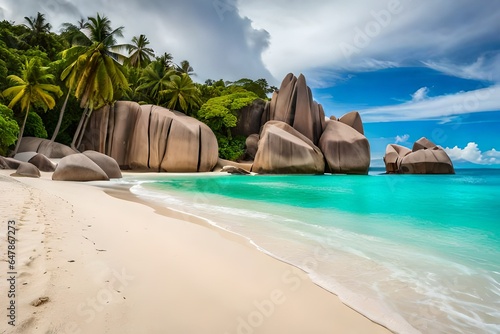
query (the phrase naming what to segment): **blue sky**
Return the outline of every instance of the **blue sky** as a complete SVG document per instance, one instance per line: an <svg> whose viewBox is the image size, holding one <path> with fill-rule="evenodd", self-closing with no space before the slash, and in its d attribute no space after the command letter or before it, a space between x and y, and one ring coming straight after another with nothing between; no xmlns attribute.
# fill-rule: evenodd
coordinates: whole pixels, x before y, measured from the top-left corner
<svg viewBox="0 0 500 334"><path fill-rule="evenodd" d="M493 0L276 0L122 0L119 7L112 0L0 0L0 17L22 22L25 16L34 16L38 10L45 14L56 31L63 22L77 20L100 13L107 15L115 26L125 26L124 43L141 34L147 35L156 53L171 52L177 62L188 59L198 75L195 80L218 79L235 80L245 77L253 79L266 78L270 84L278 85L287 73L304 74L316 100L322 104L327 114L339 116L352 110L358 110L361 114L372 150L373 166L381 165L386 144L397 142L408 146L424 135L446 149L456 166L500 167L500 32L500 1Z"/></svg>
<svg viewBox="0 0 500 334"><path fill-rule="evenodd" d="M457 166L468 167L500 167L500 111L494 108L483 107L481 101L493 99L495 94L499 94L495 87L495 83L485 80L466 79L450 75L425 66L419 67L397 67L367 72L344 72L333 86L313 89L314 97L323 104L329 115L340 116L350 110L358 110L364 119L365 133L370 140L372 155L372 166L383 166L382 158L387 144L397 143L411 148L414 141L424 136L447 150ZM445 98L449 98L445 106L433 110L434 104ZM432 113L422 112L428 110Z"/></svg>

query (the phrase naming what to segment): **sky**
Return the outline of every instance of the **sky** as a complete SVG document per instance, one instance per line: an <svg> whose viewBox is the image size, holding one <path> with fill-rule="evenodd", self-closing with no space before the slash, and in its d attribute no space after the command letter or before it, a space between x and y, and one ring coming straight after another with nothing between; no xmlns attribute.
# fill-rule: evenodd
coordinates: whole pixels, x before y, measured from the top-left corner
<svg viewBox="0 0 500 334"><path fill-rule="evenodd" d="M415 141L424 136L444 148L458 167L500 167L500 2L496 0L308 0L122 0L118 3L110 0L0 0L0 18L23 22L23 16L35 16L37 11L44 13L57 32L63 22L72 22L99 13L107 15L115 27L125 26L123 43L135 36L146 34L158 56L165 52L173 53L174 61L189 60L197 75L195 80L202 82L209 78L214 79L236 80L245 77L253 79L264 78L277 87L287 73L304 74L316 100L323 105L327 115L339 116L352 110L360 111L371 147L372 166L383 166L382 158L387 144L394 143L411 147Z"/></svg>

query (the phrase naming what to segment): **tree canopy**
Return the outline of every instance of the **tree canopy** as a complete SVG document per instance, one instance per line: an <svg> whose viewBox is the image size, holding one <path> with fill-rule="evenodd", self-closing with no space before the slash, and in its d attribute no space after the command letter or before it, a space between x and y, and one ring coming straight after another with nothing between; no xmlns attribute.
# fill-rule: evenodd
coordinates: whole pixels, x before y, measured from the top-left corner
<svg viewBox="0 0 500 334"><path fill-rule="evenodd" d="M122 99L159 105L182 112L197 118L211 127L218 139L222 157L236 159L244 144L244 138L232 138L227 130L236 125L238 108L258 98L266 99L275 88L264 79L253 80L246 78L234 81L208 79L203 84L192 80L196 76L194 66L186 59L176 63L170 52L156 53L147 36L143 34L135 35L129 43L124 43L123 33L124 27L114 27L108 17L100 13L74 22L64 22L56 33L44 14L39 12L32 16L26 16L23 22L0 21L0 92L5 92L0 97L0 154L7 154L18 135L17 148L23 135L46 137L49 132L53 139L77 148L82 138L92 111ZM35 113L55 108L59 112Z"/></svg>

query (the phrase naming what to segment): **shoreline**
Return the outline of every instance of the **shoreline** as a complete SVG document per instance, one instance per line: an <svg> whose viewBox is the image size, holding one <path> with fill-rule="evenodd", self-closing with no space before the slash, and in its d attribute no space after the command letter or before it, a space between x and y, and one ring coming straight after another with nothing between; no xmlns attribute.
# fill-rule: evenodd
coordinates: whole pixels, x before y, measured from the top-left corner
<svg viewBox="0 0 500 334"><path fill-rule="evenodd" d="M0 181L11 189L11 196L3 201L3 209L20 221L18 246L25 245L34 254L19 252L19 275L18 324L15 333L30 332L40 334L52 329L59 333L97 332L104 333L148 332L207 333L329 333L334 332L365 333L391 333L386 329L343 304L338 297L317 285L302 271L260 251L242 237L214 226L200 219L186 219L185 214L178 213L179 217L171 217L172 210L143 203L130 191L101 182L82 183L49 181L51 173L44 173L40 179L12 178L7 176L13 171L0 171ZM25 202L22 197L27 194L40 205L33 207L26 205L17 208L14 202ZM49 301L35 308L29 304L42 295L49 297ZM32 231L26 231L24 219L35 226ZM26 212L34 214L32 218L26 217ZM33 291L35 284L40 287Z"/></svg>

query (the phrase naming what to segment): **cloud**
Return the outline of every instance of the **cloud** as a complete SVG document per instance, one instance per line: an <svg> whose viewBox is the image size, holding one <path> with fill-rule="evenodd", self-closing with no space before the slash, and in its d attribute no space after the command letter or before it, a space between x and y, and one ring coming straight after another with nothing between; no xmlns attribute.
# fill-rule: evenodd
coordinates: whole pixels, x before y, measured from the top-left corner
<svg viewBox="0 0 500 334"><path fill-rule="evenodd" d="M234 80L244 77L254 79L265 78L272 83L276 81L266 68L262 60L262 53L269 46L270 34L263 29L252 28L252 21L239 13L236 0L172 0L168 1L156 0L141 1L135 0L122 0L119 5L110 0L75 0L70 2L66 0L3 0L7 16L18 23L22 23L25 16L35 16L37 11L45 13L54 30L58 30L62 22L75 22L83 17L95 16L97 12L108 16L112 23L113 27L124 26L124 39L118 42L129 42L133 37L144 33L151 42L151 46L159 56L165 52L172 53L176 63L188 59L198 75L197 79L203 81L208 78Z"/></svg>
<svg viewBox="0 0 500 334"><path fill-rule="evenodd" d="M412 101L395 105L375 107L362 110L359 111L363 118L363 122L381 122L400 121L423 120L449 120L451 116L460 115L470 113L494 111L500 110L500 85L495 85L490 87L459 93L434 97L418 101Z"/></svg>
<svg viewBox="0 0 500 334"><path fill-rule="evenodd" d="M266 30L271 34L270 47L263 52L263 60L273 75L280 78L288 72L302 72L315 68L349 69L354 71L362 68L366 60L412 66L426 62L426 66L437 68L440 64L442 69L456 67L453 72L459 73L462 66L466 67L477 60L486 50L494 53L485 57L483 63L476 64L477 68L468 72L484 72L493 55L498 53L500 38L495 29L500 19L499 8L496 0L483 0L480 6L467 0L414 1L410 0L389 1L385 0L332 1L326 0L312 0L305 5L302 1L276 0L270 2L266 0L238 1L239 11L252 20L252 25ZM350 46L352 53L344 51L341 46Z"/></svg>
<svg viewBox="0 0 500 334"><path fill-rule="evenodd" d="M410 135L409 134L405 134L401 136L397 135L395 138L395 140L396 144L400 143L404 143L407 142L410 137Z"/></svg>
<svg viewBox="0 0 500 334"><path fill-rule="evenodd" d="M482 153L478 146L475 142L469 142L463 149L456 146L452 148L443 148L453 161L462 162L470 162L475 164L486 165L500 164L500 151L495 150L494 148L490 150Z"/></svg>
<svg viewBox="0 0 500 334"><path fill-rule="evenodd" d="M500 82L500 53L489 53L478 57L477 60L469 64L455 64L448 61L431 61L423 62L423 64L430 68L452 76L466 79L490 81L491 82Z"/></svg>
<svg viewBox="0 0 500 334"><path fill-rule="evenodd" d="M427 93L428 95L429 90L427 87L423 87L419 89L413 94L412 95L412 101L414 102L418 102L423 100L427 98Z"/></svg>

